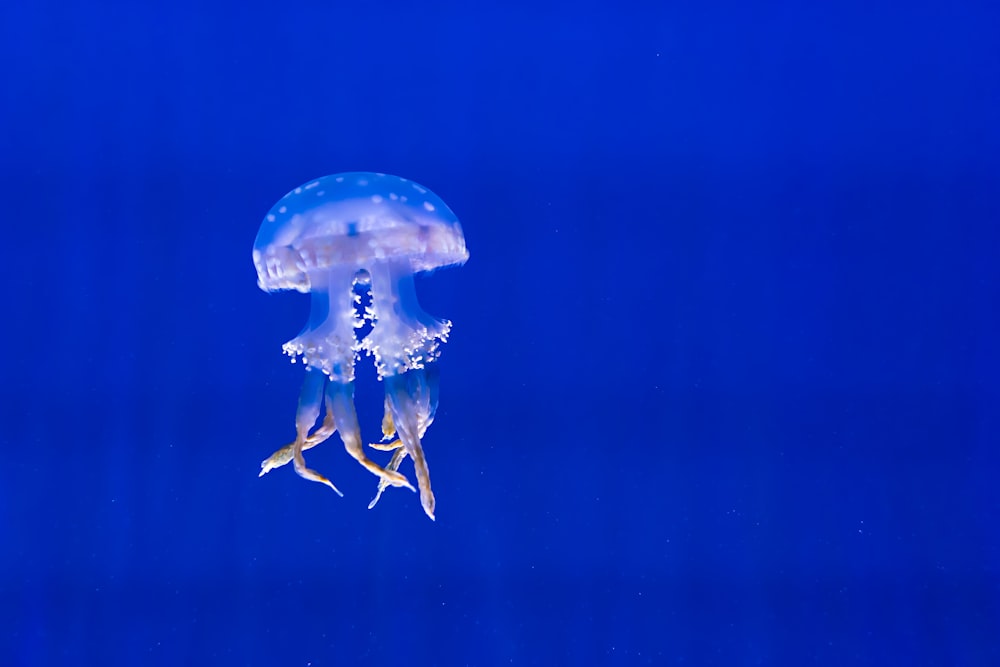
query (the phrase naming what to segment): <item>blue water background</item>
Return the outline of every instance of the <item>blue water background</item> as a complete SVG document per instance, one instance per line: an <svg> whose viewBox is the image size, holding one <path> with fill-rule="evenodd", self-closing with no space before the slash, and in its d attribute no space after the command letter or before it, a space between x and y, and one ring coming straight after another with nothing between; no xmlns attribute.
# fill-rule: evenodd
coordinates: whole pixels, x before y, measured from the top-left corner
<svg viewBox="0 0 1000 667"><path fill-rule="evenodd" d="M3 298L0 421L0 665L1000 665L1000 353L997 346L1000 294L1000 9L988 2L695 3L100 2L28 0L0 8L0 168ZM334 441L313 451L308 461L336 481L345 499L282 468L258 480L259 461L291 438L301 367L288 364L279 347L306 321L308 298L259 291L249 252L262 216L285 191L316 176L347 170L385 171L415 179L438 193L462 219L470 263L418 280L425 309L455 322L441 360L441 408L425 442L438 501L437 522L426 519L415 496L394 488L369 512L375 483ZM370 365L362 364L357 399L363 430L375 440L383 396Z"/></svg>

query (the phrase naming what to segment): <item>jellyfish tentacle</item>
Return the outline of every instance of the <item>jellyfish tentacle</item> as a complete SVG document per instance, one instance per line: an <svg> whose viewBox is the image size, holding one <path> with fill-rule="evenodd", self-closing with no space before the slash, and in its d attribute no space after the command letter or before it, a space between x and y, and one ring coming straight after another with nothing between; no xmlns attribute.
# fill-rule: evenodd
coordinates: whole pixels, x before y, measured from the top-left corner
<svg viewBox="0 0 1000 667"><path fill-rule="evenodd" d="M363 466L388 484L415 490L406 477L394 470L386 470L367 457L363 449L359 425L353 402L354 388L353 383L330 382L327 386L327 407L332 414L338 431L348 453Z"/></svg>
<svg viewBox="0 0 1000 667"><path fill-rule="evenodd" d="M297 439L293 446L293 467L298 475L305 479L325 484L340 496L343 497L343 493L326 477L314 470L307 467L302 454L302 441Z"/></svg>
<svg viewBox="0 0 1000 667"><path fill-rule="evenodd" d="M302 452L310 435L310 431L318 420L324 395L324 386L327 381L325 374L318 370L307 368L304 381L300 393L298 407L296 414L296 439L291 448L293 465L296 472L302 478L327 485L339 495L343 495L331 481L316 471L306 466Z"/></svg>
<svg viewBox="0 0 1000 667"><path fill-rule="evenodd" d="M330 438L336 430L332 412L329 407L329 402L327 402L327 408L323 423L314 430L306 439L301 448L303 452L316 446ZM271 470L282 466L292 461L295 442L293 441L275 452L261 463L259 478Z"/></svg>
<svg viewBox="0 0 1000 667"><path fill-rule="evenodd" d="M384 403L384 414L381 426L384 442L395 437L395 426L392 419L392 413L388 397L386 397Z"/></svg>
<svg viewBox="0 0 1000 667"><path fill-rule="evenodd" d="M435 501L431 486L429 471L421 443L422 427L421 429L420 394L419 388L423 380L423 369L411 370L401 374L387 376L384 380L388 399L396 432L406 451L413 459L420 494L421 504L428 517L434 520ZM412 387L410 380L415 381Z"/></svg>
<svg viewBox="0 0 1000 667"><path fill-rule="evenodd" d="M407 451L400 440L397 440L385 447L394 449L393 455L386 466L386 470L396 471L399 467L407 455ZM380 499L385 490L389 485L384 479L379 481L377 493L368 506L369 510L373 509Z"/></svg>
<svg viewBox="0 0 1000 667"><path fill-rule="evenodd" d="M319 426L307 437L302 449L304 451L316 446L330 438L336 432L336 425L328 399L326 405L326 412L323 423Z"/></svg>
<svg viewBox="0 0 1000 667"><path fill-rule="evenodd" d="M423 439L427 429L433 421L437 406L439 374L436 363L428 363L423 369L407 371L405 380L402 384L411 400L406 409L407 413L414 416L418 443ZM390 442L370 443L370 447L383 451L393 451L393 455L386 467L387 470L397 470L408 455L408 451L402 439L396 438ZM397 435L393 417L393 399L390 395L390 390L388 382L385 403L385 413L382 424L384 439L392 438ZM376 505L387 485L380 481L376 496L369 505L370 510Z"/></svg>
<svg viewBox="0 0 1000 667"><path fill-rule="evenodd" d="M384 403L384 414L382 422L383 442L377 443L368 443L371 448L383 451L393 451L393 455L386 466L387 470L397 471L406 456L406 450L401 440L395 437L395 427L392 417L392 411L389 397L386 395ZM386 482L380 479L376 495L368 505L369 510L373 509L388 486Z"/></svg>
<svg viewBox="0 0 1000 667"><path fill-rule="evenodd" d="M369 443L369 447L381 451L394 451L404 446L403 443L398 439L386 443L385 442L373 443Z"/></svg>

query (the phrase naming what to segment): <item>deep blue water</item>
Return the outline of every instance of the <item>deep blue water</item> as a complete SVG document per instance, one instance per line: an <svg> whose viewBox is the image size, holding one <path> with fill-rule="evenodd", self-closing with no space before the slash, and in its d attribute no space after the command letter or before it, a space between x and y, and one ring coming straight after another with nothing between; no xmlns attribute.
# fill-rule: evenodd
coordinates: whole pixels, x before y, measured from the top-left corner
<svg viewBox="0 0 1000 667"><path fill-rule="evenodd" d="M997 342L1000 319L1000 11L991 3L439 3L29 2L0 9L0 158L4 237L0 428L0 665L1000 665L1000 353ZM307 297L260 292L250 254L261 218L284 192L316 176L355 169L398 173L434 189L462 219L471 260L417 281L426 310L455 322L441 359L441 408L424 441L437 495L437 521L427 520L415 495L393 489L369 512L375 481L333 441L310 452L308 462L336 480L344 499L281 468L258 480L259 461L290 440L302 367L289 365L280 348L306 321ZM370 364L360 365L357 400L363 431L376 439L383 395Z"/></svg>

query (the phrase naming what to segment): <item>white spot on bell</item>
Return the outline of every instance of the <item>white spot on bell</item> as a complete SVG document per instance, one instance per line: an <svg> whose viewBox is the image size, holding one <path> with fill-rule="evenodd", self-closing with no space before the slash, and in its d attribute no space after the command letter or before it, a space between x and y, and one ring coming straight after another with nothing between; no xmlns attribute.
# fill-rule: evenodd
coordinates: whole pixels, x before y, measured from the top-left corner
<svg viewBox="0 0 1000 667"><path fill-rule="evenodd" d="M428 201L423 202L423 206L427 211L431 212L435 210L435 207Z"/></svg>

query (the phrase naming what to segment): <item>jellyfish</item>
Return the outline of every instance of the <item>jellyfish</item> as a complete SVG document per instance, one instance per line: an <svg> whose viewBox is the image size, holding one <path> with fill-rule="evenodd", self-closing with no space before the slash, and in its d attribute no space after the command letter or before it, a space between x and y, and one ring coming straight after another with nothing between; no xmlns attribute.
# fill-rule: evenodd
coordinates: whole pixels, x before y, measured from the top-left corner
<svg viewBox="0 0 1000 667"><path fill-rule="evenodd" d="M260 476L291 461L298 476L324 484L343 495L329 479L307 467L302 453L338 433L348 453L380 480L372 508L388 486L414 488L398 469L407 455L413 459L422 508L433 521L435 505L426 457L421 442L434 417L438 402L438 357L452 325L425 312L418 304L413 275L464 263L469 257L460 223L446 203L428 189L405 178L379 173L353 172L325 176L297 187L278 201L266 215L254 243L253 256L260 288L267 292L293 290L311 294L311 310L302 332L282 346L286 355L306 366L295 417L295 440L262 461ZM355 363L363 353L372 358L385 390L382 442L371 447L394 453L384 468L366 456L354 403Z"/></svg>

